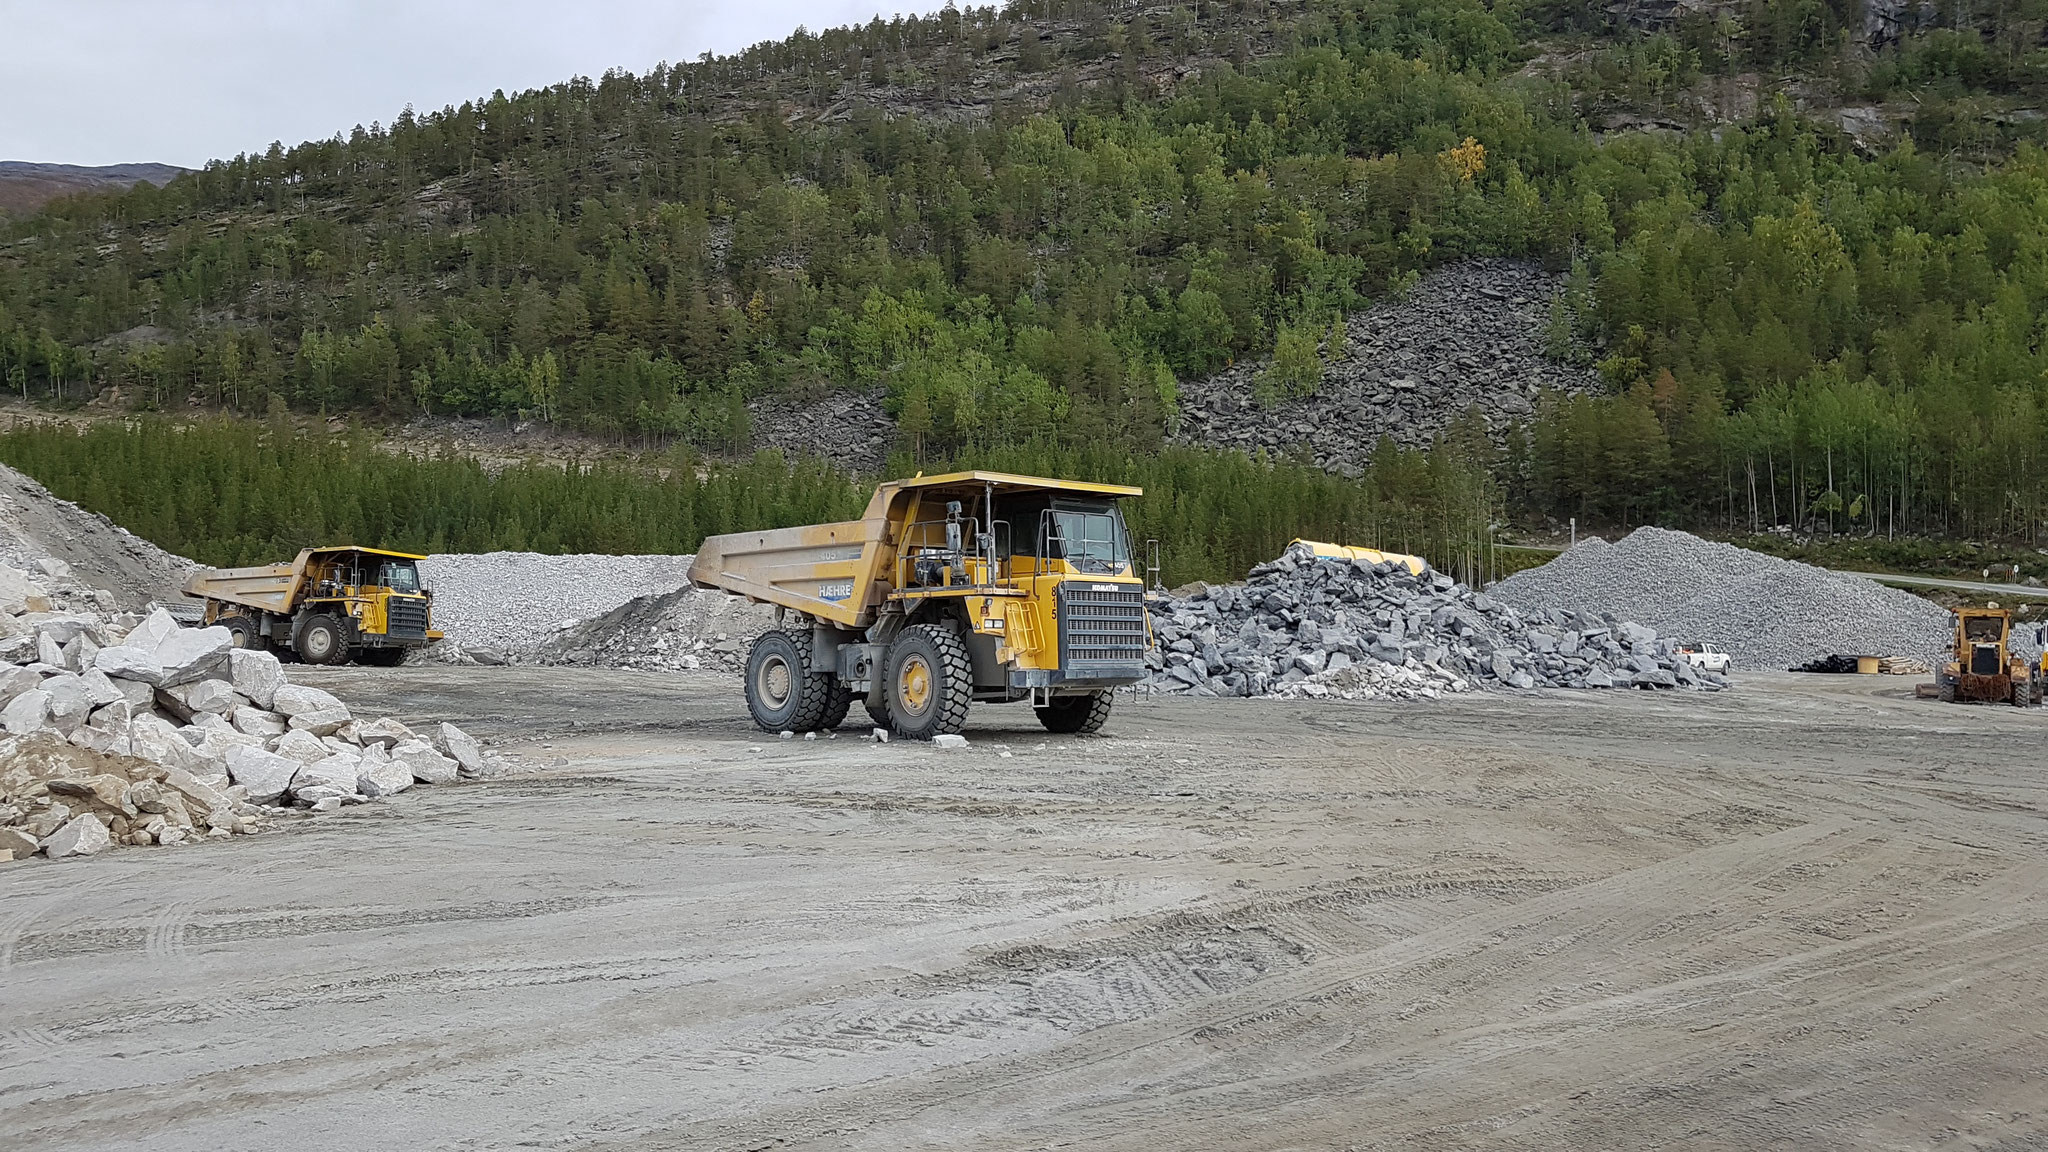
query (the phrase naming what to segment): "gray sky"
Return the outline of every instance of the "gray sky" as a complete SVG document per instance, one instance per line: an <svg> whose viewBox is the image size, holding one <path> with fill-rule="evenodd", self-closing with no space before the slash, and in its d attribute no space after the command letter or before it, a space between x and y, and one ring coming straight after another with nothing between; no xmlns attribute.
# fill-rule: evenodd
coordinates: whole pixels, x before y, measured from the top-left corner
<svg viewBox="0 0 2048 1152"><path fill-rule="evenodd" d="M680 61L786 36L800 24L817 31L886 14L937 11L945 0L279 0L0 0L0 37L6 44L0 75L0 159L95 165L128 162L160 162L196 167L211 159L264 150L273 139L292 144L379 121L388 124L408 102L422 112L505 89L508 93L620 67L641 73L661 60Z"/></svg>

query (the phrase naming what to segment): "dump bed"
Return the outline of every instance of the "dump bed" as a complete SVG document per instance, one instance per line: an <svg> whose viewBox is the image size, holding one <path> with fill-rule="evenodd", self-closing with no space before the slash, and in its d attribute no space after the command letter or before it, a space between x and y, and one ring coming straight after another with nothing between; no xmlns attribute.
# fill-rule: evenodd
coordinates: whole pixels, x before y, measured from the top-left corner
<svg viewBox="0 0 2048 1152"><path fill-rule="evenodd" d="M254 608L277 614L289 614L303 573L305 556L303 552L298 563L226 569L200 569L188 579L184 591L188 596Z"/></svg>
<svg viewBox="0 0 2048 1152"><path fill-rule="evenodd" d="M861 520L724 535L705 539L688 573L693 585L720 589L761 602L807 613L847 628L864 628L873 622L874 609L887 597L886 579L895 553L886 544L886 519L877 517Z"/></svg>
<svg viewBox="0 0 2048 1152"><path fill-rule="evenodd" d="M704 540L690 569L690 582L699 587L720 589L764 603L802 612L847 629L867 628L895 588L898 556L932 546L944 533L935 508L954 498L968 503L971 517L996 497L1030 493L1102 498L1141 496L1142 489L1122 485L1089 483L984 471L971 471L885 482L878 486L861 520L713 536Z"/></svg>

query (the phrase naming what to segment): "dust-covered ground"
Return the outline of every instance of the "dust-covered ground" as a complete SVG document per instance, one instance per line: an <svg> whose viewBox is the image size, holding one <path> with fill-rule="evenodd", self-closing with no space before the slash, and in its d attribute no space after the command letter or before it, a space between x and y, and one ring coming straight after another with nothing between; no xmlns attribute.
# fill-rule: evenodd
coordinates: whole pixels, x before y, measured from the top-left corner
<svg viewBox="0 0 2048 1152"><path fill-rule="evenodd" d="M2048 1143L2048 820L2043 713L1916 702L1894 678L1745 676L1737 693L1473 695L1431 704L1123 700L1105 738L1046 738L1021 709L980 709L965 752L857 740L782 741L751 731L730 678L519 668L407 668L312 675L367 710L452 719L524 759L527 773L427 791L229 844L0 868L0 1145L43 1149L612 1148L1663 1149L2033 1148Z"/></svg>

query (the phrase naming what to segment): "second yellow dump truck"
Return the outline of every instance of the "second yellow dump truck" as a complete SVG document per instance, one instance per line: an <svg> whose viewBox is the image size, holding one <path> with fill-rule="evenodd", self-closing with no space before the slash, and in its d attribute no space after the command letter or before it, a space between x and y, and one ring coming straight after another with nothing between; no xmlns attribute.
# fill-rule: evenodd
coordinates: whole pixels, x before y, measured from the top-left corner
<svg viewBox="0 0 2048 1152"><path fill-rule="evenodd" d="M399 664L410 649L441 638L431 627L431 594L422 587L416 563L424 556L356 546L330 546L303 549L292 563L232 569L201 569L186 582L185 595L204 601L204 624L226 627L238 648L264 648L312 664L359 663L390 666Z"/></svg>
<svg viewBox="0 0 2048 1152"><path fill-rule="evenodd" d="M1142 494L1141 488L975 471L884 482L877 488L861 520L709 537L689 570L693 584L739 594L778 609L779 626L754 640L746 666L745 695L752 718L763 730L800 732L838 726L858 698L875 720L907 739L928 739L961 731L971 702L1030 702L1045 728L1060 733L1097 732L1110 714L1113 689L1143 679L1150 635L1145 589L1117 501Z"/></svg>

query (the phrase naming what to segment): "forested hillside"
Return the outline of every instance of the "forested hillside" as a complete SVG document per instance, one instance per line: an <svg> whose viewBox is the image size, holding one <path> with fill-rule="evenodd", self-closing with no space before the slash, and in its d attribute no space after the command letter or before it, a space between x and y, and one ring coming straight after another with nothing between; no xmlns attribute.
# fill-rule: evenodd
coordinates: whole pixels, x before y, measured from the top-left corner
<svg viewBox="0 0 2048 1152"><path fill-rule="evenodd" d="M795 37L738 55L484 100L213 165L161 188L69 200L0 230L0 369L22 397L76 405L110 387L139 409L514 415L645 447L746 454L745 399L769 391L883 390L911 460L1067 453L1149 469L1179 414L1179 383L1244 358L1271 358L1256 387L1265 398L1315 389L1341 314L1402 289L1419 270L1470 255L1525 256L1570 274L1546 336L1555 355L1596 363L1609 393L1542 403L1532 424L1443 454L1482 498L1441 536L1468 540L1501 515L1679 523L1736 532L1769 526L2037 537L2048 492L2042 305L2048 294L2048 165L2033 104L2048 66L2034 7L1761 1L1679 10L1474 0L1022 1Z"/></svg>

